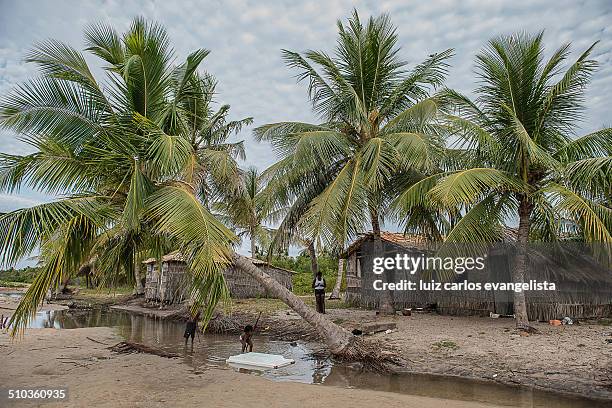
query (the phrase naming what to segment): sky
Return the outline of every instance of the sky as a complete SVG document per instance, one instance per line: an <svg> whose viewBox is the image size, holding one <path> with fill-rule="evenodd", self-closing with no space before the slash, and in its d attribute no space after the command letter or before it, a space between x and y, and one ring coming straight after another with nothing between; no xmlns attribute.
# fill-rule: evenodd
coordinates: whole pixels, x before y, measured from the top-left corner
<svg viewBox="0 0 612 408"><path fill-rule="evenodd" d="M194 49L205 48L212 51L201 66L219 80L217 101L231 105L231 119L253 116L255 124L244 129L235 139L245 141L247 152L246 166L265 168L276 160L268 144L254 142L251 132L252 128L267 123L281 121L317 121L307 100L306 85L296 83L295 72L286 67L281 60L281 48L300 52L310 49L334 52L338 19L345 21L356 7L362 18L387 12L396 26L401 58L413 66L432 54L452 47L455 51L446 85L469 95L477 84L474 68L474 57L492 37L519 31L534 33L545 29L544 43L549 52L571 41L574 59L594 42L600 40L592 55L601 64L586 94L586 114L578 133L586 133L612 124L610 104L603 97L612 94L612 0L531 0L465 0L461 1L441 0L415 1L411 0L363 1L326 0L320 1L248 1L244 0L210 1L120 1L112 0L84 1L17 1L0 0L0 98L18 84L36 75L36 69L23 61L24 55L36 42L51 38L65 42L79 49L83 48L83 28L94 22L109 22L120 32L126 30L134 17L143 16L167 27L179 63ZM15 194L0 193L0 213L47 202L52 198L26 188ZM28 146L18 140L16 135L0 129L0 151L15 154L32 153Z"/></svg>

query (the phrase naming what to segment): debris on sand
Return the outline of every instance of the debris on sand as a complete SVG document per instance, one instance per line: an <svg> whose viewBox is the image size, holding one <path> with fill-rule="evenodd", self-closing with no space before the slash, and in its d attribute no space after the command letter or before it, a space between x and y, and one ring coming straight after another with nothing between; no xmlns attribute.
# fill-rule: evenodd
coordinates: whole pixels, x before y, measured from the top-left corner
<svg viewBox="0 0 612 408"><path fill-rule="evenodd" d="M108 348L112 351L122 354L139 353L144 353L156 355L161 357L170 358L175 358L180 356L175 353L165 351L161 349L150 347L143 344L130 342L120 342L115 345Z"/></svg>

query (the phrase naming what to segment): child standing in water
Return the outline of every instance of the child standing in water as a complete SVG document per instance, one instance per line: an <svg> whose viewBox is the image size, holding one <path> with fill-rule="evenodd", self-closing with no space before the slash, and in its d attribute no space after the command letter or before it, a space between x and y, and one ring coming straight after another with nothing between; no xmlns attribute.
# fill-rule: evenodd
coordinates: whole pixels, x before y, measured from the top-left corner
<svg viewBox="0 0 612 408"><path fill-rule="evenodd" d="M252 352L253 348L252 338L253 332L253 326L249 325L247 325L244 329L243 333L241 334L240 339L242 346L242 353L244 353L247 349L247 345L249 349L250 350L247 351Z"/></svg>
<svg viewBox="0 0 612 408"><path fill-rule="evenodd" d="M185 341L185 345L187 345L187 340L188 342L189 337L191 337L191 344L193 347L193 343L197 328L197 323L199 322L201 313L199 310L196 315L191 317L187 322L186 324L186 328L184 334Z"/></svg>

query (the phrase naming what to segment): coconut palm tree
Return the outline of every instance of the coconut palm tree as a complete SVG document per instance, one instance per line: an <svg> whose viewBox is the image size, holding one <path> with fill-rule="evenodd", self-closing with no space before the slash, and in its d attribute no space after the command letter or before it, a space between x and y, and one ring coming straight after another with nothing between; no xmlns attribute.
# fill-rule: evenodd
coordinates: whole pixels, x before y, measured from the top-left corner
<svg viewBox="0 0 612 408"><path fill-rule="evenodd" d="M288 66L298 70L298 81L307 81L309 96L314 110L321 119L320 123L281 122L264 125L255 130L256 139L270 142L279 156L279 162L266 171L273 181L270 187L281 200L285 198L292 208L280 231L290 231L297 226L313 241L321 240L325 246L341 248L358 233L367 228L368 220L377 240L377 247L381 252L380 227L388 198L385 193L394 178L417 170L425 171L436 166L442 147L442 129L435 122L438 109L435 101L428 97L429 91L443 83L447 66L446 61L452 54L451 49L431 56L408 72L406 63L399 58L396 31L387 15L371 18L364 24L355 11L346 25L339 21L337 45L333 56L317 51L308 51L302 54L284 49L283 56ZM391 292L387 291L382 301L382 310L393 312Z"/></svg>
<svg viewBox="0 0 612 408"><path fill-rule="evenodd" d="M335 353L368 360L377 354L345 330L311 310L295 295L275 289L279 285L262 271L231 251L238 238L208 211L207 202L211 202L210 187L220 186L235 171L230 159L240 146L225 144L225 137L240 127L238 122L222 122L226 109L211 116L201 110L209 96L202 90L210 88L207 77L196 73L208 50L195 51L179 66L169 65L173 58L165 30L160 26L138 18L124 35L105 25L93 25L86 31L87 51L102 59L108 78L106 87L100 86L82 54L68 45L53 41L38 44L26 59L39 65L43 75L18 87L0 100L0 121L3 127L17 132L36 149L35 153L23 156L6 154L0 155L0 191L13 192L23 186L62 196L54 201L0 215L0 263L11 266L39 247L42 264L39 273L21 301L10 322L14 334L25 328L50 287L59 285L64 277L75 273L80 266L95 259L97 273L112 283L120 273L133 280L143 257L160 257L169 249L179 249L186 258L193 281L192 299L196 308L204 307L203 321L209 320L217 304L229 296L222 272L232 261L261 282L270 293L280 293L281 299L294 308L317 329ZM224 179L222 169L215 168L214 163L223 163L230 171ZM219 188L219 195L234 189Z"/></svg>
<svg viewBox="0 0 612 408"><path fill-rule="evenodd" d="M249 117L238 120L228 120L230 106L226 104L214 111L213 106L217 82L211 74L205 74L200 77L197 71L193 73L192 85L196 90L197 99L185 101L185 110L189 113L187 127L191 129L190 142L195 153L193 167L189 175L199 197L209 208L213 202L233 196L239 191L241 176L236 160L246 158L243 141L229 142L229 137L240 132L244 126L250 125L254 119Z"/></svg>
<svg viewBox="0 0 612 408"><path fill-rule="evenodd" d="M481 84L476 90L477 100L473 101L454 91L446 90L439 98L454 107L454 111L446 116L448 124L455 132L455 150L451 149L453 157L446 171L426 177L406 190L396 199L394 206L403 217L409 217L414 209L425 208L457 215L457 208L464 209L445 237L447 243L477 242L490 243L498 241L503 227L513 218L518 220L517 251L511 270L513 282L524 282L528 259L527 244L535 240L555 241L567 227L576 231L588 242L596 242L600 258L609 263L612 252L612 211L608 205L612 186L612 129L605 129L576 138L573 133L583 112L584 90L598 64L590 57L594 43L570 66L564 68L563 63L569 56L569 44L562 45L545 61L542 40L543 34L534 35L518 34L493 39L477 57L477 73ZM526 329L529 325L524 292L514 292L514 307L517 327Z"/></svg>
<svg viewBox="0 0 612 408"><path fill-rule="evenodd" d="M240 184L235 193L218 202L214 203L213 208L219 218L236 229L236 233L240 237L246 236L250 241L251 257L255 258L257 254L257 247L263 249L269 246L274 230L265 226L265 222L275 222L278 213L283 212L282 208L273 211L269 203L269 197L261 193L263 189L261 177L256 168L252 167L240 174Z"/></svg>
<svg viewBox="0 0 612 408"><path fill-rule="evenodd" d="M4 154L0 155L0 189L10 193L24 186L62 197L51 202L0 215L0 251L2 264L11 265L38 248L44 265L11 319L14 331L25 327L50 286L59 284L65 276L75 273L83 263L97 257L97 271L109 280L121 273L137 282L140 262L145 256L160 256L169 248L179 247L188 258L196 286L195 303L207 305L206 314L210 315L218 301L227 298L228 293L220 272L229 259L236 237L206 209L204 202L197 197L198 181L218 175L210 170L203 178L199 155L210 157L222 150L229 157L234 146L224 150L217 130L221 127L202 112L208 97L203 91L210 88L196 70L209 51L197 50L177 67L170 64L174 57L165 31L162 27L137 18L122 36L106 25L91 25L86 32L87 51L101 59L107 74L106 86L101 86L81 53L66 44L51 40L38 44L27 56L27 61L39 65L42 75L17 87L0 101L0 120L4 128L15 131L37 151L25 156Z"/></svg>

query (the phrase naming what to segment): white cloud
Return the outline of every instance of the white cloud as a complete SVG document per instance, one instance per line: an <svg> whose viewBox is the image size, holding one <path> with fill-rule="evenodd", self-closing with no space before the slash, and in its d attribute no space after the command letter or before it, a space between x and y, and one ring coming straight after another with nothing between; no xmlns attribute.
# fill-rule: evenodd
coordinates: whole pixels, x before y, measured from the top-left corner
<svg viewBox="0 0 612 408"><path fill-rule="evenodd" d="M46 201L40 197L36 197L36 194L32 192L29 193L25 192L19 195L7 194L0 194L0 213L2 213L16 210L17 209L38 205Z"/></svg>

